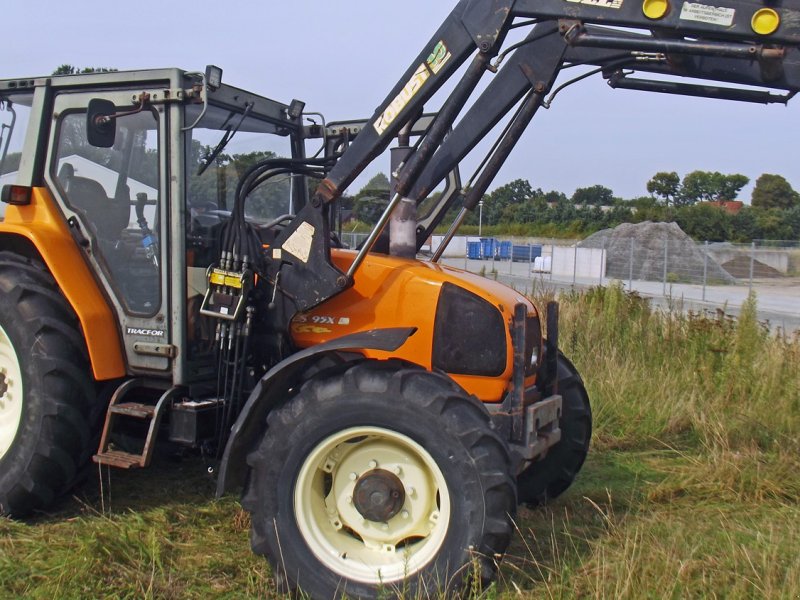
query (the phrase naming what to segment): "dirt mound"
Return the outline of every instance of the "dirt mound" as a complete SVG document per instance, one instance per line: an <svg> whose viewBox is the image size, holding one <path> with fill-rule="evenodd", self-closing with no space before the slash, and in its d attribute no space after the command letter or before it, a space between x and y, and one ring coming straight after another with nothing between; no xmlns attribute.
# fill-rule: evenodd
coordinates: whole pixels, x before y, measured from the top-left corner
<svg viewBox="0 0 800 600"><path fill-rule="evenodd" d="M736 280L710 256L706 257L702 249L675 223L647 222L637 224L625 223L615 228L598 232L580 243L581 247L606 249L606 277L625 280L630 278L647 281L663 281L666 272L668 280L702 284L704 279L732 283Z"/></svg>
<svg viewBox="0 0 800 600"><path fill-rule="evenodd" d="M722 264L722 266L731 276L741 279L749 279L751 275L751 259L746 256L741 256ZM753 270L752 274L754 278L776 278L785 276L781 272L757 260L753 260L752 263Z"/></svg>

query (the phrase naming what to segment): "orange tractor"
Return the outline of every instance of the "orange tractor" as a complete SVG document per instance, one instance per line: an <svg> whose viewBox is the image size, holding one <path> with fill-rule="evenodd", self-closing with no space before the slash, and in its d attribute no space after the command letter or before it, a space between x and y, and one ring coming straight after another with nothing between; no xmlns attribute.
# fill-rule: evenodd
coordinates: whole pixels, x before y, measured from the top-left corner
<svg viewBox="0 0 800 600"><path fill-rule="evenodd" d="M558 348L558 307L554 302L541 314L527 298L501 284L439 264L444 251L468 213L474 210L538 109L553 101L562 68L590 65L614 87L765 103L784 102L793 94L799 30L794 9L734 0L721 7L668 1L461 0L370 120L326 123L297 100L286 105L225 84L216 66L201 73L173 69L0 80L0 180L5 208L0 234L0 513L17 517L45 508L74 485L90 462L125 469L147 467L158 443L188 447L204 455L217 471L219 494L243 488L243 505L252 515L252 549L268 558L286 589L302 589L313 597L376 597L388 590L455 594L474 577L489 582L511 538L517 503L541 503L566 491L583 464L591 436L591 409L580 375ZM344 247L337 222L342 193L392 142L392 199L367 238L356 250ZM507 125L473 178L462 185L457 165L508 114ZM430 261L416 258L421 247L454 211L457 215ZM436 114L424 114L424 107L456 72L461 76ZM494 78L467 110L468 100L488 72ZM727 82L684 83L668 76ZM655 79L632 77L633 70L657 74ZM788 91L786 96L750 86Z"/></svg>

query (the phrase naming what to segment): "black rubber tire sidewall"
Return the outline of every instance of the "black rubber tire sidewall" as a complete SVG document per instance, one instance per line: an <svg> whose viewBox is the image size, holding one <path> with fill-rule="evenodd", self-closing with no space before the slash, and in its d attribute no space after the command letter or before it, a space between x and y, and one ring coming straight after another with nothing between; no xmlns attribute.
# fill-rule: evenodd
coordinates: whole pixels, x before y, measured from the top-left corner
<svg viewBox="0 0 800 600"><path fill-rule="evenodd" d="M562 395L562 416L559 423L562 435L561 442L551 448L543 459L530 465L517 478L519 502L534 506L544 504L558 497L570 487L584 463L589 450L592 430L592 416L588 395L576 368L564 355L559 352L557 365L558 393Z"/></svg>
<svg viewBox="0 0 800 600"><path fill-rule="evenodd" d="M498 518L496 507L487 506L487 502L497 503L497 498L487 498L474 458L452 429L458 423L443 423L418 405L390 399L379 393L359 393L318 406L314 412L299 415L295 426L284 432L275 432L276 419L269 420L273 430L264 438L272 458L266 466L269 473L253 473L251 483L264 503L253 511L254 527L259 527L266 536L267 548L253 548L271 557L276 571L284 571L292 587L298 586L314 598L329 598L346 593L348 597L369 598L400 588L410 592L413 598L417 590L457 593L464 573L452 578L452 565L485 564L481 569L493 569L482 555L478 560L469 551L482 547L485 554L503 553L509 539L487 540L498 547L486 548L486 515L494 512L494 519ZM425 448L441 470L449 491L451 503L451 522L437 557L418 573L403 582L396 582L380 590L374 586L340 578L318 561L304 540L295 520L293 507L296 478L308 454L320 443L333 434L354 427L379 427L405 435ZM505 519L514 509L513 492L503 509ZM280 540L270 520L274 516L278 531L283 532ZM438 575L451 573L449 582ZM462 396L461 402L478 402Z"/></svg>
<svg viewBox="0 0 800 600"><path fill-rule="evenodd" d="M87 414L93 397L93 388L76 319L66 303L54 287L51 276L28 261L21 259L19 268L8 265L8 252L0 256L5 263L0 270L0 322L15 350L22 375L23 403L19 427L10 448L0 460L0 514L18 517L46 507L73 485L83 462L87 457L91 437Z"/></svg>

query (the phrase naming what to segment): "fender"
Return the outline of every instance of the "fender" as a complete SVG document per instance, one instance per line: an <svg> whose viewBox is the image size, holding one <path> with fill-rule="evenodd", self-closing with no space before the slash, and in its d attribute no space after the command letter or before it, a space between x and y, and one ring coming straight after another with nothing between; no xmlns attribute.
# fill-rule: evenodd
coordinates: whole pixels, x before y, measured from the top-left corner
<svg viewBox="0 0 800 600"><path fill-rule="evenodd" d="M264 428L267 414L278 396L285 393L293 379L312 363L328 355L341 351L377 350L391 352L397 350L416 332L416 328L388 328L356 333L340 337L296 353L276 365L265 374L253 390L232 428L220 466L216 494L218 498L227 492L244 484L247 469L245 461L246 455Z"/></svg>
<svg viewBox="0 0 800 600"><path fill-rule="evenodd" d="M98 382L125 376L126 368L116 319L67 227L61 214L45 188L33 187L30 205L10 205L6 207L5 218L0 224L0 248L21 248L20 238L26 240L46 266L79 319L89 354L94 377Z"/></svg>

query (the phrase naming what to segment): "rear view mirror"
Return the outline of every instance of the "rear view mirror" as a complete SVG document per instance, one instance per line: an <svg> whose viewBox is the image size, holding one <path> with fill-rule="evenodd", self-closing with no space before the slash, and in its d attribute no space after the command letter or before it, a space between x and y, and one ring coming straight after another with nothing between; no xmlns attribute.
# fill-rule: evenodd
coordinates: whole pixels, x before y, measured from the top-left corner
<svg viewBox="0 0 800 600"><path fill-rule="evenodd" d="M96 147L111 148L114 144L116 133L116 121L114 117L116 113L116 108L112 101L94 98L89 103L87 113L87 135L89 144Z"/></svg>

